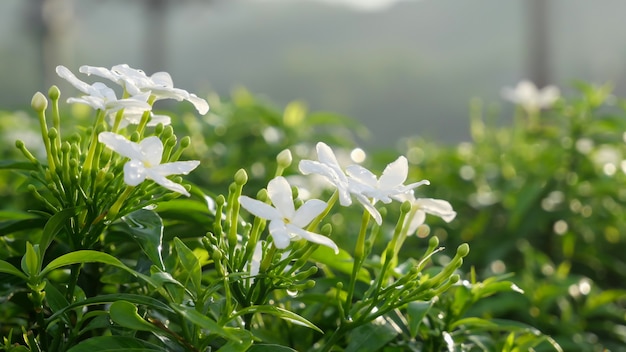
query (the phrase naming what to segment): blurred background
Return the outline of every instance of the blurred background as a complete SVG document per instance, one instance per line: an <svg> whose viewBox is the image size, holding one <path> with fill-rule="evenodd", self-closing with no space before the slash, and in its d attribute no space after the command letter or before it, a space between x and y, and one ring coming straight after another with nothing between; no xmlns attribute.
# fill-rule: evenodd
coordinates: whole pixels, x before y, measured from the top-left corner
<svg viewBox="0 0 626 352"><path fill-rule="evenodd" d="M171 73L176 86L201 94L212 92L227 97L234 88L242 86L280 106L294 99L304 100L311 109L332 111L358 119L373 133L364 143L379 146L393 146L399 137L418 136L442 142L456 142L469 139L468 102L477 96L489 103L496 103L502 116L513 107L500 99L500 88L513 85L527 77L541 86L557 83L566 93L574 78L597 83L614 82L618 94L624 91L625 81L626 38L623 34L626 3L618 0L514 0L436 0L144 0L2 0L0 9L0 111L27 108L33 93L38 90L46 91L51 84L64 85L54 72L54 67L61 63L76 73L80 65L112 66L123 62L147 72L164 71ZM66 97L76 93L67 90Z"/></svg>

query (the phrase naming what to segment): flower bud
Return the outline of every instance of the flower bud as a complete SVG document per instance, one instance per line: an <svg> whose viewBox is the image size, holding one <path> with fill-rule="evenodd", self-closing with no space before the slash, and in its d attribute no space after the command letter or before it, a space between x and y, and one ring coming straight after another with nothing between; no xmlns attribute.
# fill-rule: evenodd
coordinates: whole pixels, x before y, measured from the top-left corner
<svg viewBox="0 0 626 352"><path fill-rule="evenodd" d="M46 98L41 92L38 92L34 94L34 95L31 102L31 105L34 110L40 112L46 110L48 103L47 99Z"/></svg>
<svg viewBox="0 0 626 352"><path fill-rule="evenodd" d="M459 246L457 249L457 255L460 257L464 257L468 255L470 249L468 244L466 243L464 243L460 245Z"/></svg>
<svg viewBox="0 0 626 352"><path fill-rule="evenodd" d="M248 176L245 170L243 169L239 169L236 173L234 177L235 183L239 185L244 185L248 180Z"/></svg>
<svg viewBox="0 0 626 352"><path fill-rule="evenodd" d="M278 165L282 168L286 168L290 166L292 162L292 155L289 149L285 149L278 154L276 158Z"/></svg>
<svg viewBox="0 0 626 352"><path fill-rule="evenodd" d="M180 142L180 148L184 148L182 149L189 147L190 143L191 145L191 140L189 136L186 136L182 138Z"/></svg>
<svg viewBox="0 0 626 352"><path fill-rule="evenodd" d="M54 85L52 86L51 86L48 92L48 95L50 99L54 101L59 99L60 97L60 91L58 87Z"/></svg>

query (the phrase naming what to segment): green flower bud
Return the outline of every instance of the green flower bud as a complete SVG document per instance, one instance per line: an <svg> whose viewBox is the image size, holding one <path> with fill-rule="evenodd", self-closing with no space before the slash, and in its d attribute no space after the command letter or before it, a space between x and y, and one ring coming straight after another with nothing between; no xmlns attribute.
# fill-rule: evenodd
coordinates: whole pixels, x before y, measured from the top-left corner
<svg viewBox="0 0 626 352"><path fill-rule="evenodd" d="M268 199L268 197L267 190L263 189L261 189L257 194L257 200L264 202Z"/></svg>
<svg viewBox="0 0 626 352"><path fill-rule="evenodd" d="M49 129L48 133L48 137L52 140L56 139L58 136L58 131L53 127Z"/></svg>
<svg viewBox="0 0 626 352"><path fill-rule="evenodd" d="M186 136L182 138L180 142L180 148L184 148L182 149L189 147L189 146L191 143L191 138L188 136Z"/></svg>
<svg viewBox="0 0 626 352"><path fill-rule="evenodd" d="M216 201L217 205L222 206L224 205L226 201L224 196L220 194L215 199L215 203Z"/></svg>
<svg viewBox="0 0 626 352"><path fill-rule="evenodd" d="M411 209L412 205L410 201L406 201L402 203L401 208L401 212L406 213L408 213Z"/></svg>
<svg viewBox="0 0 626 352"><path fill-rule="evenodd" d="M61 94L59 89L57 86L53 85L54 86L51 86L48 92L48 95L51 100L57 100L60 98L60 94Z"/></svg>
<svg viewBox="0 0 626 352"><path fill-rule="evenodd" d="M41 112L47 109L48 102L46 98L41 92L36 92L38 93L35 93L31 101L31 105L34 110L37 111Z"/></svg>
<svg viewBox="0 0 626 352"><path fill-rule="evenodd" d="M279 167L284 168L286 168L290 166L292 162L292 155L289 149L285 149L278 154L276 158Z"/></svg>
<svg viewBox="0 0 626 352"><path fill-rule="evenodd" d="M332 231L332 225L329 223L327 223L322 226L320 230L320 234L327 236L330 236Z"/></svg>
<svg viewBox="0 0 626 352"><path fill-rule="evenodd" d="M239 169L236 173L234 177L236 184L240 185L244 185L248 180L248 176L245 170L243 169Z"/></svg>
<svg viewBox="0 0 626 352"><path fill-rule="evenodd" d="M460 245L459 246L457 249L457 255L461 257L464 257L468 255L470 249L468 244L466 243L464 243Z"/></svg>

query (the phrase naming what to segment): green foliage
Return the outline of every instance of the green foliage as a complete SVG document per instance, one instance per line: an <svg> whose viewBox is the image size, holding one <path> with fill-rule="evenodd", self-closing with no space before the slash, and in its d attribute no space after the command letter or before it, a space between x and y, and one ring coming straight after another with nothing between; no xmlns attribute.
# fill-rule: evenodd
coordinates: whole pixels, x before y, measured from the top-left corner
<svg viewBox="0 0 626 352"><path fill-rule="evenodd" d="M412 225L422 207L408 200L373 208L374 196L360 194L370 207L343 207L336 192L312 186L293 187L293 194L274 195L267 184L280 176L300 178L294 161L310 159L314 144L323 139L341 156L350 155L359 126L352 121L329 113L309 113L301 102L293 102L281 112L244 91L238 91L230 102L211 100L211 113L201 120L186 112L170 126L147 126L150 116L144 112L140 125L118 128L123 112L115 113L113 127L104 123L105 112L97 110L92 127L65 136L69 126L85 124L75 116L58 109L59 90L50 89L53 126L48 129L44 96L38 93L34 100L45 150L35 158L21 141L16 147L28 161L2 161L0 168L10 187L27 181L31 187L17 187L19 198L2 206L0 222L0 334L3 338L0 351L315 351L491 351L560 350L560 335L546 315L557 305L559 309L569 308L569 333L584 332L573 324L608 316L624 294L617 286L592 296L589 291L601 290L599 277L583 276L585 260L566 235L545 248L531 224L545 224L549 220L534 220L537 199L551 195L544 190L547 181L531 174L546 168L524 168L522 185L500 181L491 186L498 195L517 192L527 183L531 190L505 204L498 198L487 205L474 196L474 184L458 178L457 170L470 160L481 185L495 182L485 157L503 161L502 146L496 154L486 137L474 144L481 157L411 140L407 154L414 165L409 180L432 179L429 194L452 200L460 218L447 227L435 222L430 237L422 218L415 237ZM98 144L97 133L116 131L126 144L157 136L164 146L162 163L198 159L202 165L186 178L190 198L179 198L168 182L181 184L180 176L147 179L131 186L124 177L128 158ZM294 203L297 210L322 204L326 208L289 236L287 245L280 244L274 221L285 221L285 226L302 221L287 213L280 219L268 219L242 206L244 193L262 204L257 213L267 213L271 203ZM505 225L516 234L514 244L492 241L485 246L476 239L493 234L491 225L501 223L490 217L512 217ZM531 138L540 144L548 130L521 132L521 141ZM339 250L311 241L310 233L337 242ZM497 260L518 273L513 277L492 269ZM373 169L392 173L393 166L371 160ZM173 130L186 130L191 138L177 139ZM534 162L534 156L514 157L515 162ZM545 265L553 265L554 276L541 271ZM373 211L381 213L381 223L371 221ZM536 308L537 315L521 314L528 307ZM429 152L416 163L417 149ZM507 143L507 152L524 149ZM554 164L563 155L545 156ZM314 204L305 202L313 198L328 199ZM552 150L547 146L537 147L546 155ZM614 326L621 323L618 315L612 315ZM578 296L571 295L572 285L578 287ZM15 148L5 154L18 157ZM465 270L464 262L476 268ZM618 269L606 273L618 276ZM542 281L534 281L540 271Z"/></svg>

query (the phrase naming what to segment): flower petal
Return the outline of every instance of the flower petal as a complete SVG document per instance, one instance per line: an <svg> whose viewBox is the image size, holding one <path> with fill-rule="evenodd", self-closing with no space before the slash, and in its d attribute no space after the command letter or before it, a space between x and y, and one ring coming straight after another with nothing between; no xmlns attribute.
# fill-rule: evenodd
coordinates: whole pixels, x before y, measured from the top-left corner
<svg viewBox="0 0 626 352"><path fill-rule="evenodd" d="M312 199L307 201L301 206L297 209L291 222L296 226L303 228L309 224L312 220L323 212L327 208L327 203L323 201L316 199Z"/></svg>
<svg viewBox="0 0 626 352"><path fill-rule="evenodd" d="M305 175L312 174L316 174L325 177L330 183L334 185L339 193L339 198L341 206L349 206L352 202L350 195L348 181L344 174L343 178L339 176L335 170L329 166L316 161L308 160L301 160L299 164L299 169L301 173Z"/></svg>
<svg viewBox="0 0 626 352"><path fill-rule="evenodd" d="M101 132L98 136L98 140L109 148L121 155L129 158L135 160L143 161L143 155L140 148L139 144L132 142L128 140L124 137L118 134L110 132Z"/></svg>
<svg viewBox="0 0 626 352"><path fill-rule="evenodd" d="M194 160L188 161L180 161L168 163L163 164L152 167L153 171L163 176L176 175L186 175L195 169L200 163L200 161Z"/></svg>
<svg viewBox="0 0 626 352"><path fill-rule="evenodd" d="M137 186L145 180L147 176L146 170L142 162L138 160L133 159L124 164L124 181L127 185L132 186Z"/></svg>
<svg viewBox="0 0 626 352"><path fill-rule="evenodd" d="M278 176L270 181L267 188L268 196L274 206L281 214L283 218L290 220L294 218L295 210L291 187L286 179L282 176Z"/></svg>
<svg viewBox="0 0 626 352"><path fill-rule="evenodd" d="M163 150L163 144L161 140L156 136L151 136L144 139L139 142L139 146L141 150L143 157L142 161L148 164L148 167L154 167L158 166L161 162Z"/></svg>
<svg viewBox="0 0 626 352"><path fill-rule="evenodd" d="M413 203L426 213L434 215L441 217L444 221L449 222L453 220L456 216L456 213L453 209L452 205L447 201L438 199L426 198L420 198Z"/></svg>
<svg viewBox="0 0 626 352"><path fill-rule="evenodd" d="M322 245L326 246L334 250L335 254L339 254L339 249L337 245L329 238L325 236L308 231L307 231L292 224L287 224L286 227L289 232L294 234L308 241Z"/></svg>
<svg viewBox="0 0 626 352"><path fill-rule="evenodd" d="M146 178L152 179L156 183L167 189L184 195L189 197L190 196L189 192L185 188L185 187L168 179L164 176L157 173L150 169L146 169Z"/></svg>
<svg viewBox="0 0 626 352"><path fill-rule="evenodd" d="M290 236L285 224L282 220L272 220L269 224L269 232L272 237L274 241L274 244L277 248L282 249L286 248L289 244L291 240L291 236Z"/></svg>
<svg viewBox="0 0 626 352"><path fill-rule="evenodd" d="M204 115L209 111L209 107L208 102L204 99L200 98L196 95L190 92L189 96L188 101L192 103L197 110L199 114Z"/></svg>
<svg viewBox="0 0 626 352"><path fill-rule="evenodd" d="M265 203L247 196L240 196L239 201L240 205L250 213L255 216L263 219L270 220L275 220L282 221L282 215L273 207Z"/></svg>
<svg viewBox="0 0 626 352"><path fill-rule="evenodd" d="M346 172L349 177L361 184L369 187L376 188L378 183L377 178L371 171L359 165L350 165L346 168Z"/></svg>
<svg viewBox="0 0 626 352"><path fill-rule="evenodd" d="M382 217L381 215L371 202L367 199L367 197L362 194L356 194L356 197L359 202L370 214L374 219L378 225L382 225Z"/></svg>
<svg viewBox="0 0 626 352"><path fill-rule="evenodd" d="M418 209L415 213L412 218L406 220L410 220L409 228L407 233L408 235L412 235L417 229L417 228L425 222L426 214L423 210Z"/></svg>
<svg viewBox="0 0 626 352"><path fill-rule="evenodd" d="M385 190L392 189L402 184L406 181L408 173L408 160L403 156L401 156L393 162L387 165L379 179L378 184L379 184L379 188Z"/></svg>
<svg viewBox="0 0 626 352"><path fill-rule="evenodd" d="M56 67L56 72L59 76L67 81L77 89L82 92L89 94L90 89L90 85L80 80L65 66L60 65Z"/></svg>

